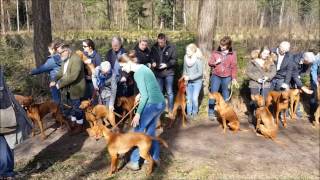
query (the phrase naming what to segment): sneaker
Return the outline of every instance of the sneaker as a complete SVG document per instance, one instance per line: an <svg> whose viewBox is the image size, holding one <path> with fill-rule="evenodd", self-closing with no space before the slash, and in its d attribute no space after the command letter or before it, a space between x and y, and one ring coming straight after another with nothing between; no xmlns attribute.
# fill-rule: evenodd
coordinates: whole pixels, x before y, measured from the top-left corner
<svg viewBox="0 0 320 180"><path fill-rule="evenodd" d="M139 164L138 163L130 162L128 163L127 163L126 167L131 170L134 171L136 171L140 169Z"/></svg>

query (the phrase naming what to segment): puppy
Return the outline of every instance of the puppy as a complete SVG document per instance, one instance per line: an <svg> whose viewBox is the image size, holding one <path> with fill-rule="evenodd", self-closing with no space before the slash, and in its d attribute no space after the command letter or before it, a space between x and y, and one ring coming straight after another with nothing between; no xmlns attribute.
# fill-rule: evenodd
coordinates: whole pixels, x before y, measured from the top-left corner
<svg viewBox="0 0 320 180"><path fill-rule="evenodd" d="M256 117L257 121L256 130L257 136L258 134L258 130L265 138L269 138L273 140L277 137L278 126L276 125L273 117L271 112L269 110L265 105L263 96L256 94L258 95L253 95L252 94L251 99L257 103L258 107L256 110Z"/></svg>
<svg viewBox="0 0 320 180"><path fill-rule="evenodd" d="M184 78L182 76L178 81L178 91L175 100L173 109L172 114L170 114L171 121L169 125L170 129L171 128L176 118L177 112L180 107L181 109L182 118L182 123L184 127L187 119L187 116L185 111L186 107L186 94L185 96L186 88L186 82Z"/></svg>
<svg viewBox="0 0 320 180"><path fill-rule="evenodd" d="M226 131L227 126L227 122L228 120L228 125L231 130L235 132L238 132L236 131L240 130L240 123L238 118L231 106L226 103L220 93L216 92L212 92L214 93L209 93L209 99L214 99L216 103L215 105L215 109L222 121L223 133L227 132Z"/></svg>
<svg viewBox="0 0 320 180"><path fill-rule="evenodd" d="M294 120L296 119L296 113L298 104L300 100L300 90L298 89L291 89L289 90L290 106L290 111L291 119Z"/></svg>
<svg viewBox="0 0 320 180"><path fill-rule="evenodd" d="M34 102L32 96L26 96L18 95L14 95L15 98L20 105L25 109L29 106Z"/></svg>
<svg viewBox="0 0 320 180"><path fill-rule="evenodd" d="M117 105L118 107L122 107L123 110L122 117L124 117L126 113L127 113L134 107L135 103L135 96L125 97L126 96L122 96L118 98L117 99ZM131 121L132 119L133 113L132 111L129 115L130 119Z"/></svg>
<svg viewBox="0 0 320 180"><path fill-rule="evenodd" d="M94 127L86 129L91 137L93 137L97 140L103 136L106 140L108 152L111 157L111 165L109 175L117 171L118 159L118 155L124 154L131 150L134 147L138 147L140 156L149 162L148 176L152 173L154 161L151 156L149 152L152 145L152 140L156 140L158 141L167 148L169 148L167 144L162 138L149 136L143 133L137 133L133 132L125 133L113 133L107 128L101 124L97 123Z"/></svg>
<svg viewBox="0 0 320 180"><path fill-rule="evenodd" d="M83 100L81 103L79 108L85 111L85 117L86 119L89 123L90 127L92 127L100 120L104 122L107 125L111 124L114 128L115 126L115 117L113 112L109 112L108 108L104 105L99 105L101 104L94 106L92 105L90 100Z"/></svg>
<svg viewBox="0 0 320 180"><path fill-rule="evenodd" d="M79 50L77 50L76 53L78 55L85 65L86 70L87 69L89 77L90 76L95 72L95 68L94 64L91 63L87 64L86 65L85 61L88 60L87 56L85 56L83 52Z"/></svg>
<svg viewBox="0 0 320 180"><path fill-rule="evenodd" d="M43 141L47 137L44 132L43 124L43 120L44 116L50 113L52 113L52 117L57 120L55 121L58 122L59 122L61 127L64 123L70 131L70 128L68 123L67 123L62 114L58 105L52 101L47 101L40 104L33 104L27 107L27 116L32 120L33 124L37 123L40 129L41 134ZM32 136L36 135L35 134L34 131L34 127L32 130Z"/></svg>
<svg viewBox="0 0 320 180"><path fill-rule="evenodd" d="M266 99L266 106L269 108L272 104L275 109L276 124L279 125L279 118L280 112L283 112L283 125L286 129L287 124L286 121L286 112L285 112L289 107L289 91L270 91Z"/></svg>

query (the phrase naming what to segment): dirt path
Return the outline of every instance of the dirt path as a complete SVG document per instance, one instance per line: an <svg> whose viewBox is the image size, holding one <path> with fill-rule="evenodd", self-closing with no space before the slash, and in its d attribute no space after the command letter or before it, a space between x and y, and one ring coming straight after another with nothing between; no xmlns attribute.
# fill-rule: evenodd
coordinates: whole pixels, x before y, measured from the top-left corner
<svg viewBox="0 0 320 180"><path fill-rule="evenodd" d="M218 178L260 178L298 178L319 179L320 175L319 150L320 130L312 127L310 123L305 120L289 121L287 129L281 127L278 137L279 140L286 144L286 148L274 142L255 135L251 129L247 132L240 132L235 134L229 131L224 135L220 126L215 122L204 120L199 120L190 124L185 128L180 127L168 130L163 133L163 137L168 141L170 147L169 150L163 149L161 153L162 162L160 168L156 169L152 177L156 179L186 179L203 178L207 179ZM104 179L108 178L107 171L110 162L109 157L106 153L105 144L104 140L96 141L88 138L86 134L82 134L77 136L71 136L61 129L55 131L51 127L46 133L52 132L48 139L42 142L39 137L30 140L15 149L17 168L21 179L97 179ZM124 168L111 177L117 179L145 179L145 166L143 166L141 171L135 172L130 171ZM249 128L244 116L242 119L242 128Z"/></svg>

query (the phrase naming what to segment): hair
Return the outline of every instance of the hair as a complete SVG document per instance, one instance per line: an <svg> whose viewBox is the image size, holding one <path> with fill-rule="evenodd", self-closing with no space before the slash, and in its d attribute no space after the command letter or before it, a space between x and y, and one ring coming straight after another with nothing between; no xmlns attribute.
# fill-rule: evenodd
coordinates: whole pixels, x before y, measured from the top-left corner
<svg viewBox="0 0 320 180"><path fill-rule="evenodd" d="M188 49L190 50L195 54L193 55L197 55L195 56L201 59L203 58L203 55L201 51L197 46L196 44L192 43L186 46L186 52Z"/></svg>
<svg viewBox="0 0 320 180"><path fill-rule="evenodd" d="M141 38L140 36L139 43L142 42L148 42L148 38L144 36L142 36Z"/></svg>
<svg viewBox="0 0 320 180"><path fill-rule="evenodd" d="M67 44L63 44L61 47L62 50L66 50L70 52L72 52L72 51L69 45Z"/></svg>
<svg viewBox="0 0 320 180"><path fill-rule="evenodd" d="M111 43L112 42L116 42L120 44L121 45L122 45L122 41L120 37L119 36L116 36L112 37Z"/></svg>
<svg viewBox="0 0 320 180"><path fill-rule="evenodd" d="M279 46L279 47L283 48L287 53L290 49L290 43L287 41L282 41Z"/></svg>
<svg viewBox="0 0 320 180"><path fill-rule="evenodd" d="M271 53L270 49L266 46L265 46L261 48L259 52L258 57L261 58L261 55L264 50L268 50L270 55Z"/></svg>
<svg viewBox="0 0 320 180"><path fill-rule="evenodd" d="M62 42L52 42L48 44L48 48L50 48L54 50L55 51L57 51L58 48L64 45Z"/></svg>
<svg viewBox="0 0 320 180"><path fill-rule="evenodd" d="M120 64L121 63L125 63L130 61L136 63L137 63L136 53L135 50L131 50L127 53L125 53L120 56L118 60Z"/></svg>
<svg viewBox="0 0 320 180"><path fill-rule="evenodd" d="M166 35L163 33L159 33L157 37L157 39L162 39L166 40Z"/></svg>
<svg viewBox="0 0 320 180"><path fill-rule="evenodd" d="M89 48L90 46L92 50L95 50L95 43L90 39L86 39L82 41L86 43Z"/></svg>
<svg viewBox="0 0 320 180"><path fill-rule="evenodd" d="M220 41L220 45L224 46L228 46L227 47L228 50L232 48L232 39L228 36L224 36Z"/></svg>
<svg viewBox="0 0 320 180"><path fill-rule="evenodd" d="M255 61L255 59L261 58L261 55L264 50L268 50L270 52L268 57L264 60L264 64L262 68L265 72L266 72L270 71L270 67L273 65L276 58L275 56L274 58L274 54L272 54L269 48L265 46L260 49L256 49L252 51L251 50L251 55L252 61Z"/></svg>

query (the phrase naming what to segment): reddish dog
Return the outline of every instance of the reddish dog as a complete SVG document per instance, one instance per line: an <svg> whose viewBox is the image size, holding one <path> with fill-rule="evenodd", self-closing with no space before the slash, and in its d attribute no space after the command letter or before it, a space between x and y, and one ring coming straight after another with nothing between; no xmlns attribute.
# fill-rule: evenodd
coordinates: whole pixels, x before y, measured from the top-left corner
<svg viewBox="0 0 320 180"><path fill-rule="evenodd" d="M298 104L300 100L300 94L301 90L297 89L291 89L289 90L290 106L290 111L291 119L294 120L296 119L296 113Z"/></svg>
<svg viewBox="0 0 320 180"><path fill-rule="evenodd" d="M26 109L26 107L30 106L33 102L33 100L32 96L26 96L18 95L14 95L14 96L17 101L22 107Z"/></svg>
<svg viewBox="0 0 320 180"><path fill-rule="evenodd" d="M287 126L286 119L286 112L285 112L289 107L289 91L280 91L282 92L274 91L270 91L266 99L266 106L269 108L270 105L273 104L275 109L275 112L276 124L279 125L279 118L280 112L283 112L283 126L285 127Z"/></svg>
<svg viewBox="0 0 320 180"><path fill-rule="evenodd" d="M215 109L222 121L223 133L227 132L226 131L227 126L227 122L228 120L228 125L232 131L236 132L240 130L240 123L238 118L235 112L231 106L226 103L220 93L216 92L212 92L214 93L209 93L209 99L214 99L216 103L215 105Z"/></svg>
<svg viewBox="0 0 320 180"><path fill-rule="evenodd" d="M124 154L129 151L134 147L138 147L140 156L149 162L149 168L148 172L149 176L152 173L154 161L149 153L152 145L152 140L156 140L158 141L167 148L169 148L167 144L162 138L149 136L143 133L137 133L133 132L125 133L113 133L107 128L101 124L97 123L94 127L87 129L88 134L93 137L97 140L104 136L107 143L107 147L109 154L111 157L111 165L109 175L117 171L118 155Z"/></svg>
<svg viewBox="0 0 320 180"><path fill-rule="evenodd" d="M85 64L85 68L86 68L89 74L87 75L91 76L95 71L95 67L94 64L90 63L89 64ZM79 50L78 51L77 49L76 54L79 55L80 59L85 63L86 60L88 60L87 56L85 56L83 52Z"/></svg>
<svg viewBox="0 0 320 180"><path fill-rule="evenodd" d="M125 97L126 96L122 96L118 98L117 99L117 105L118 107L122 107L123 111L122 116L123 118L127 112L128 113L135 105L135 96ZM133 112L132 110L130 114L129 113L130 119L131 120L132 120Z"/></svg>
<svg viewBox="0 0 320 180"><path fill-rule="evenodd" d="M184 127L187 119L187 116L185 111L186 107L186 94L185 96L186 90L186 83L183 77L181 77L178 81L178 92L176 96L173 109L172 114L170 114L171 121L169 127L173 127L172 126L176 118L177 112L179 108L181 108L182 116L182 122Z"/></svg>
<svg viewBox="0 0 320 180"><path fill-rule="evenodd" d="M50 113L52 113L52 117L56 119L56 122L59 122L61 127L64 123L66 125L68 129L70 129L69 125L65 120L57 104L51 101L47 101L40 104L33 104L27 107L27 115L33 122L33 124L37 123L40 129L42 136L43 141L46 137L47 137L44 132L43 124L43 120L44 116ZM32 136L34 136L34 127L32 131Z"/></svg>

